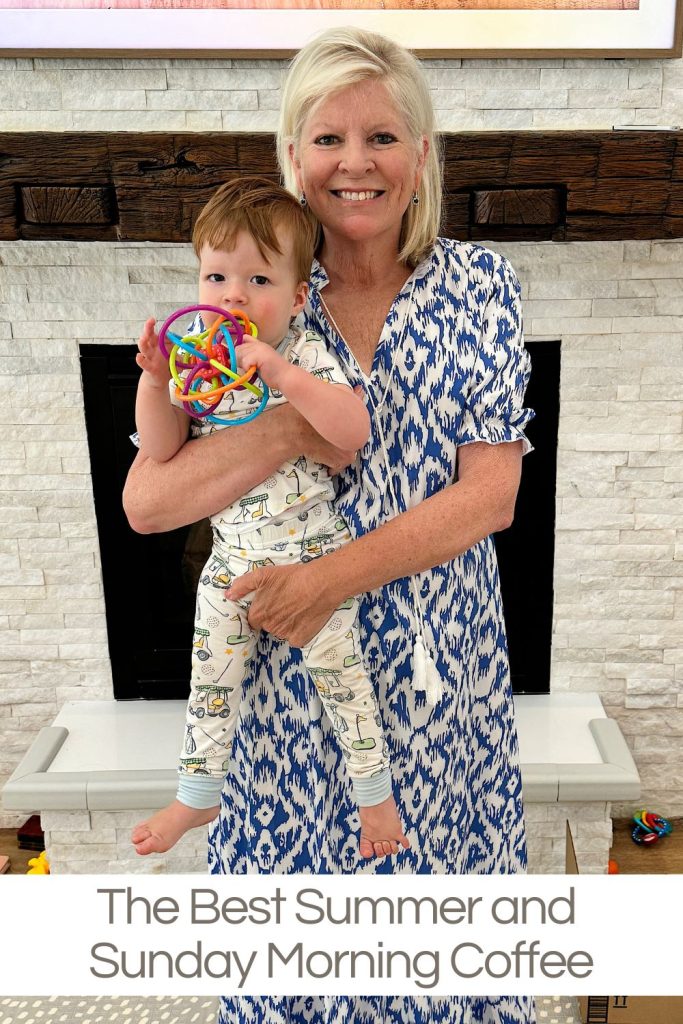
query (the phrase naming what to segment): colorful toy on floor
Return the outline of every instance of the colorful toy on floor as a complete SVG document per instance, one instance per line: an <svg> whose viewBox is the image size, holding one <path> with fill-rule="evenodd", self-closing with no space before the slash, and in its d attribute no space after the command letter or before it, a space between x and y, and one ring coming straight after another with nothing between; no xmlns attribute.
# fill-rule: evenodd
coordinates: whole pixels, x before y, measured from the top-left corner
<svg viewBox="0 0 683 1024"><path fill-rule="evenodd" d="M619 869L617 861L613 859L608 859L608 874L615 874L619 873Z"/></svg>
<svg viewBox="0 0 683 1024"><path fill-rule="evenodd" d="M171 374L176 384L176 397L184 402L187 414L195 418L204 418L209 422L227 425L236 425L248 422L264 411L270 392L265 384L259 387L252 383L257 371L254 366L242 373L238 370L236 347L242 343L244 336L257 337L257 328L241 310L228 311L209 305L194 305L177 310L164 322L159 333L159 348L168 360ZM258 406L245 416L227 419L212 414L217 404L226 393L239 388L246 388L260 400ZM217 315L210 327L198 333L180 335L170 330L171 325L184 316L208 311ZM189 371L184 380L180 375L180 371Z"/></svg>
<svg viewBox="0 0 683 1024"><path fill-rule="evenodd" d="M672 824L664 818L643 809L639 812L633 815L633 820L636 824L632 832L632 840L639 845L651 845L658 842L660 838L672 833Z"/></svg>
<svg viewBox="0 0 683 1024"><path fill-rule="evenodd" d="M50 874L50 868L45 851L42 851L37 858L32 858L28 861L29 869L26 873L29 874L42 875L46 875Z"/></svg>

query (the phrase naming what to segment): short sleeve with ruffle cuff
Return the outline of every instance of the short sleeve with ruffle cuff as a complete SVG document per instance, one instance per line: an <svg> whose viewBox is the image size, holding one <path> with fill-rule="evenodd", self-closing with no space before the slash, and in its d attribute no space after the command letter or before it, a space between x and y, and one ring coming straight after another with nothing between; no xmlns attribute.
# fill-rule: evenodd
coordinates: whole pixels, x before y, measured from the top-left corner
<svg viewBox="0 0 683 1024"><path fill-rule="evenodd" d="M473 368L470 374L467 389L463 391L465 406L457 444L462 445L475 442L494 444L523 440L523 455L534 450L524 433L524 427L535 415L533 410L524 407L524 397L530 373L530 357L524 346L523 338L520 284L510 264L503 258L494 270L491 291L483 312L480 337Z"/></svg>

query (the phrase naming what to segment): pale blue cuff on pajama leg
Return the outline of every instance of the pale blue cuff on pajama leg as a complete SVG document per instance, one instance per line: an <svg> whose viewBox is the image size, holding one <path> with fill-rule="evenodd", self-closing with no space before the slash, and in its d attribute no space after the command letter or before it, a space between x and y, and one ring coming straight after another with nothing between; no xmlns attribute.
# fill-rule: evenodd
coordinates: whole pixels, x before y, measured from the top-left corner
<svg viewBox="0 0 683 1024"><path fill-rule="evenodd" d="M220 805L220 797L224 782L224 778L220 778L191 774L179 773L178 778L177 800L186 806L196 809L205 809Z"/></svg>
<svg viewBox="0 0 683 1024"><path fill-rule="evenodd" d="M351 778L355 797L359 806L373 806L382 802L392 795L392 784L391 769L387 768L373 777L357 778Z"/></svg>
<svg viewBox="0 0 683 1024"><path fill-rule="evenodd" d="M177 800L187 806L196 809L204 809L219 805L224 780L220 778L192 775L181 773L178 781ZM370 778L352 779L354 793L359 806L373 806L382 802L392 794L392 783L391 770L389 768Z"/></svg>

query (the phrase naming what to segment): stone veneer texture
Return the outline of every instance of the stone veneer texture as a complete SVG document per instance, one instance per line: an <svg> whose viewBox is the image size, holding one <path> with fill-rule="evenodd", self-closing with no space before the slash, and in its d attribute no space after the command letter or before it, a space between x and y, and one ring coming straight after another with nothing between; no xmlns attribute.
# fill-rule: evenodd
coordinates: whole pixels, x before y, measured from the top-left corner
<svg viewBox="0 0 683 1024"><path fill-rule="evenodd" d="M0 130L207 131L274 131L286 62L278 60L240 60L28 58L0 60ZM597 59L424 60L440 129L450 131L545 129L594 129L626 124L681 124L683 107L683 60Z"/></svg>

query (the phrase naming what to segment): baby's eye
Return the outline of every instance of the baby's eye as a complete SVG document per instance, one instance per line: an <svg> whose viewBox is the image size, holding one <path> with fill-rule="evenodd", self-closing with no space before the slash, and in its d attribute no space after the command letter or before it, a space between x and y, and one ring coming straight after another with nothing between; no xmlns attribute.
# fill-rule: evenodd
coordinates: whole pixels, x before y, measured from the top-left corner
<svg viewBox="0 0 683 1024"><path fill-rule="evenodd" d="M319 135L321 136L316 137L314 141L316 145L325 146L329 146L333 144L338 141L338 136L331 134Z"/></svg>
<svg viewBox="0 0 683 1024"><path fill-rule="evenodd" d="M219 283L224 281L225 279L224 275L219 273L212 273L207 276L207 280L213 283Z"/></svg>
<svg viewBox="0 0 683 1024"><path fill-rule="evenodd" d="M259 286L262 286L270 283L269 278L264 275L256 274L251 277L251 282Z"/></svg>

